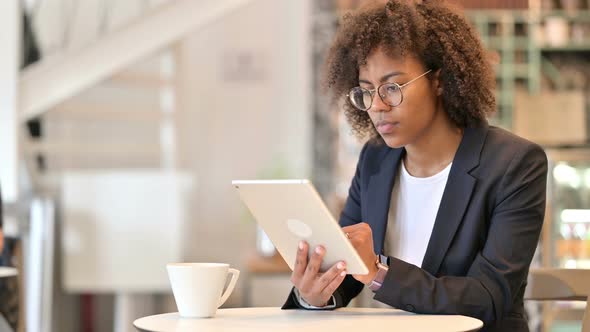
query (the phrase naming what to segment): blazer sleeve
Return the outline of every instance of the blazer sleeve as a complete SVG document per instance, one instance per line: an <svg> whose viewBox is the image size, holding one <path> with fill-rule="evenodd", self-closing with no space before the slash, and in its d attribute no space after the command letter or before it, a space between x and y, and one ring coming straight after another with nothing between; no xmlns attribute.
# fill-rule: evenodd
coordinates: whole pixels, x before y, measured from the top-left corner
<svg viewBox="0 0 590 332"><path fill-rule="evenodd" d="M339 220L339 224L343 227L361 222L361 169L364 159L365 153L370 143L366 143L361 151L354 176L349 190L349 194ZM330 308L331 309L347 306L349 302L361 292L364 285L356 280L351 275L347 275L342 283L333 295L334 296L335 306ZM283 305L282 309L305 309L299 302L293 288L290 293L285 304Z"/></svg>
<svg viewBox="0 0 590 332"><path fill-rule="evenodd" d="M546 194L547 160L545 153L539 146L531 144L516 153L500 181L490 222L488 234L483 249L477 254L466 275L461 277L451 276L436 277L421 268L390 256L390 267L381 289L375 294L374 299L392 306L410 311L435 314L458 314L476 317L487 323L502 319L504 313L508 311L519 290L526 281L529 267L539 238L544 217Z"/></svg>

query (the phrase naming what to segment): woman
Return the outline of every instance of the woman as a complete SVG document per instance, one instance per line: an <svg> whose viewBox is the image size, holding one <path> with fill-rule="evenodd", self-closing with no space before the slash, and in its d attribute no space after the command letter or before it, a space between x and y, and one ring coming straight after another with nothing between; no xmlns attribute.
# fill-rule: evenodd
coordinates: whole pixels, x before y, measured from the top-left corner
<svg viewBox="0 0 590 332"><path fill-rule="evenodd" d="M370 270L368 275L346 275L346 262L340 262L327 271L318 271L327 247L310 248L302 241L291 280L295 286L284 308L330 309L347 305L366 286L373 290L375 300L394 307L419 313L468 315L483 320L485 331L528 331L523 302L529 266L539 238L545 207L547 164L545 153L540 147L499 128L488 126L486 117L494 111L494 77L478 37L466 20L441 1L412 2L392 0L384 4L372 4L345 18L329 54L327 85L338 98L346 96L345 115L358 135L372 137L362 150L340 222L350 240ZM308 260L308 250L314 251Z"/></svg>

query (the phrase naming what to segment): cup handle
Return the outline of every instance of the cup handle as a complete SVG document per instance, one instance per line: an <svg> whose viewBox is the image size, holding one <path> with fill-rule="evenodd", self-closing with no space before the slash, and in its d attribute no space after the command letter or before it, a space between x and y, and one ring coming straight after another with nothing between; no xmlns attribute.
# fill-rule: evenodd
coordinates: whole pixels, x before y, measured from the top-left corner
<svg viewBox="0 0 590 332"><path fill-rule="evenodd" d="M218 304L218 308L222 305L224 304L231 294L234 288L240 273L240 271L235 269L229 268L228 273L232 275L231 279Z"/></svg>

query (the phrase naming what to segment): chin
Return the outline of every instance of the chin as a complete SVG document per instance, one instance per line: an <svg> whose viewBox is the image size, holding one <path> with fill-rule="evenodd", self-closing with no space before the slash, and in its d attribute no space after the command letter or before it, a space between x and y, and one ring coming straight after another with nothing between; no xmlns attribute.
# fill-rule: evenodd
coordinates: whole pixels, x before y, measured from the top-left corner
<svg viewBox="0 0 590 332"><path fill-rule="evenodd" d="M404 138L397 135L380 135L384 141L387 146L391 148L401 148L407 145L408 144L407 139Z"/></svg>

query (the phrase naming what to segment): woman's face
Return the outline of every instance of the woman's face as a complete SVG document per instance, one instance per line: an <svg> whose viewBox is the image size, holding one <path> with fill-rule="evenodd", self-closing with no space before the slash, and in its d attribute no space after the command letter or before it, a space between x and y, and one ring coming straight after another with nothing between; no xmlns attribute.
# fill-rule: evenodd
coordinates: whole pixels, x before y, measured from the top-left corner
<svg viewBox="0 0 590 332"><path fill-rule="evenodd" d="M389 147L398 148L414 143L427 132L436 119L437 111L437 97L435 83L429 80L424 75L401 89L403 96L402 104L393 107L383 102L376 92L374 96L373 103L367 112L371 119L376 129ZM376 89L384 83L396 83L402 85L419 76L428 70L413 56L399 57L392 57L388 55L380 48L376 48L367 58L366 65L359 67L359 86L371 90Z"/></svg>

